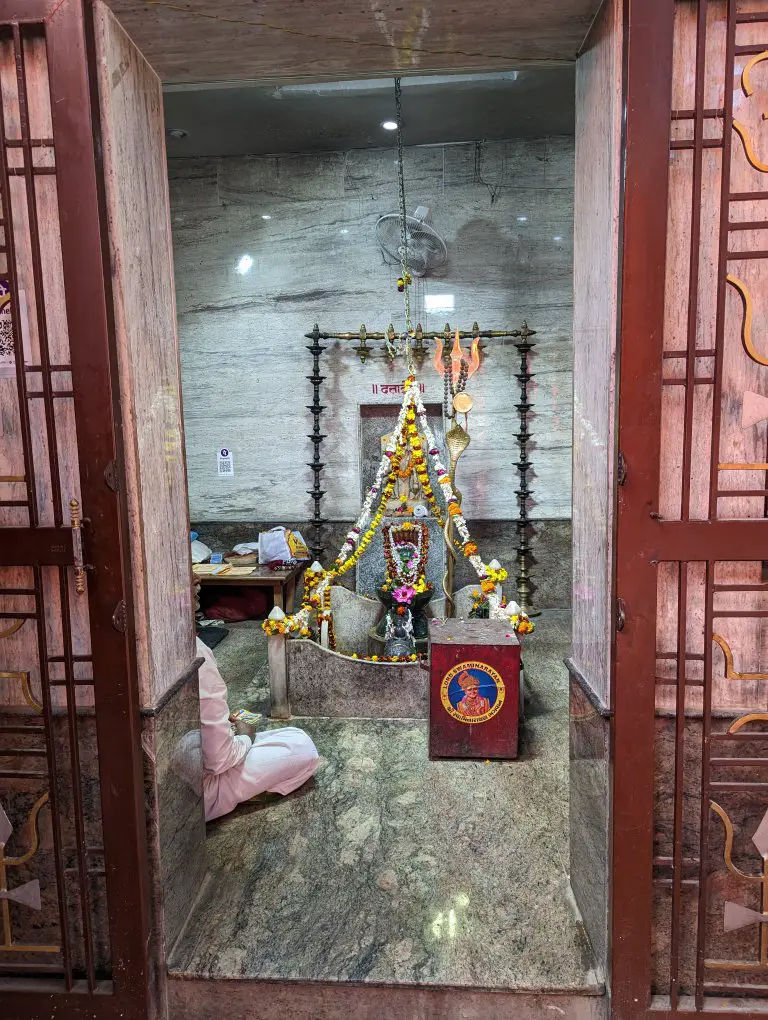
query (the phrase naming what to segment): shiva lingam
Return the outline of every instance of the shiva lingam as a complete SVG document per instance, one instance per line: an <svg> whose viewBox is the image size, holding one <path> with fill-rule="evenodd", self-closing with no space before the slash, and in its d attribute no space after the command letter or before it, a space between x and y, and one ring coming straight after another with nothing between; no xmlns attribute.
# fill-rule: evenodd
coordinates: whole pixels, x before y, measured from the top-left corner
<svg viewBox="0 0 768 1020"><path fill-rule="evenodd" d="M429 541L429 531L426 523L404 522L387 524L382 530L386 572L385 580L377 589L377 595L388 611L371 634L374 639L385 643L387 655L405 655L426 650L428 625L424 610L433 596L433 587L425 578Z"/></svg>

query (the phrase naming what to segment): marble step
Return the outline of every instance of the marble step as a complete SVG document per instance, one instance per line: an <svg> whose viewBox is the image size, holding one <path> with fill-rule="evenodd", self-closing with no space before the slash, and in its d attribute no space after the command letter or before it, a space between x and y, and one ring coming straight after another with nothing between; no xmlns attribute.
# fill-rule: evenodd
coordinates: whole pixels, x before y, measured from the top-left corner
<svg viewBox="0 0 768 1020"><path fill-rule="evenodd" d="M172 976L168 983L169 1020L219 1020L223 1015L229 1020L402 1020L540 1020L549 1016L556 1020L607 1020L608 1008L604 993L486 991L468 989L378 986L305 982L266 982L246 979L218 980Z"/></svg>

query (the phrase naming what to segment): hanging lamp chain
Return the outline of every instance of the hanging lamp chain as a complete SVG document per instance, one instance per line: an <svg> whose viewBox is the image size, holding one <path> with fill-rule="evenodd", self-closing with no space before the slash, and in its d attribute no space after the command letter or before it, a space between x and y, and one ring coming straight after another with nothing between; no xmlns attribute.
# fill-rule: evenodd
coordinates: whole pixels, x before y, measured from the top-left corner
<svg viewBox="0 0 768 1020"><path fill-rule="evenodd" d="M400 77L395 77L394 81L395 91L395 106L397 130L397 165L400 211L400 249L401 277L403 281L403 287L405 322L406 327L403 339L409 372L413 373L414 369L411 350L411 336L413 331L411 319L410 296L410 287L408 281L408 255L405 184L404 177L402 111L402 93Z"/></svg>

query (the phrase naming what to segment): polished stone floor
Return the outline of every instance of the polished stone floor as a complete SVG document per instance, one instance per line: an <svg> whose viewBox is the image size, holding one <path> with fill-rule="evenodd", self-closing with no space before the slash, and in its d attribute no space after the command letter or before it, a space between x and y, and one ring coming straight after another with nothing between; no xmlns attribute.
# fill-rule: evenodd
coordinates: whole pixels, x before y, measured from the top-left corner
<svg viewBox="0 0 768 1020"><path fill-rule="evenodd" d="M567 653L570 627L567 613L552 612L543 617L524 651L527 680L527 711L521 759L513 763L429 762L424 720L298 720L314 739L324 761L313 782L287 799L271 798L245 806L207 828L212 872L172 956L171 974L212 978L253 978L313 981L348 981L530 990L598 990L588 943L573 908L566 873L568 854L568 698L563 656ZM263 710L266 681L263 641L255 628L235 627L215 652L229 686L231 706Z"/></svg>

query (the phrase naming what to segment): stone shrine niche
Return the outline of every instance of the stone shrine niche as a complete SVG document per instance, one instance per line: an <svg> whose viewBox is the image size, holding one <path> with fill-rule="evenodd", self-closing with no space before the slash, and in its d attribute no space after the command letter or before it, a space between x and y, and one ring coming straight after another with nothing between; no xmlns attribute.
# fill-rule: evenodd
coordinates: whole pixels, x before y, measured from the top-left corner
<svg viewBox="0 0 768 1020"><path fill-rule="evenodd" d="M387 504L386 511L398 515L403 515L403 508L420 508L414 514L408 513L404 516L428 516L431 512L426 495L418 475L412 451L406 450L399 462L394 464L396 475L395 490ZM381 452L383 455L392 437L391 432L381 437L380 444ZM426 463L428 455L428 447L426 441L422 436L421 441L422 454Z"/></svg>
<svg viewBox="0 0 768 1020"><path fill-rule="evenodd" d="M362 503L370 486L373 482L383 454L382 440L390 436L395 427L397 418L401 408L402 396L398 396L395 403L387 404L360 404L360 502ZM441 405L436 403L425 404L429 424L441 449L444 447L444 434ZM428 503L417 493L411 481L416 480L414 471L413 478L408 480L409 502L423 502L429 512ZM434 487L438 483L432 465L428 462L429 473Z"/></svg>
<svg viewBox="0 0 768 1020"><path fill-rule="evenodd" d="M361 504L376 474L383 452L382 440L393 432L401 406L401 395L391 404L360 404L359 454L360 458ZM422 503L429 513L424 520L429 530L429 555L426 574L427 580L433 585L437 599L442 595L442 580L445 568L445 555L442 531L421 492L414 472L413 477L399 478L396 493L402 488L410 506ZM360 559L356 572L356 589L358 593L373 597L385 574L385 562L381 528L373 540L365 556ZM426 404L427 417L436 440L441 449L445 446L441 404ZM417 519L413 515L403 516L394 514L385 516L383 523ZM429 463L429 471L434 491L439 491L437 480ZM392 500L389 505L394 512L396 500ZM408 465L403 464L403 472Z"/></svg>

